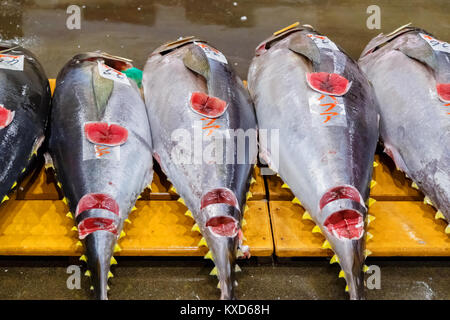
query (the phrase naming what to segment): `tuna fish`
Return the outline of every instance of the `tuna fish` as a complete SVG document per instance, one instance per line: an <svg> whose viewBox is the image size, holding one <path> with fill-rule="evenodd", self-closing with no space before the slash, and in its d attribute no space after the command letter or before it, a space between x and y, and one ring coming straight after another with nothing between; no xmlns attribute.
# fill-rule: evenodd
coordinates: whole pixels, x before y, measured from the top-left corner
<svg viewBox="0 0 450 320"><path fill-rule="evenodd" d="M211 258L216 266L211 273L218 276L222 299L233 299L235 282L235 260L237 255L248 254L242 244L242 218L246 207L246 195L252 178L251 172L257 157L256 130L256 121L250 97L242 82L235 74L232 68L223 54L203 41L192 37L161 46L150 55L145 66L143 78L144 96L153 133L154 156L180 196L180 201L188 207L187 215L192 215L196 222L193 229L199 231L204 236L199 244L206 243L210 250L204 258Z"/></svg>
<svg viewBox="0 0 450 320"><path fill-rule="evenodd" d="M418 187L426 196L424 202L435 206L438 210L435 217L445 219L450 223L450 56L450 45L437 39L426 31L406 25L387 35L381 34L370 41L359 60L360 66L372 83L379 103L380 123L380 133L386 152L394 161L397 167L413 180L413 186ZM444 230L450 234L450 225Z"/></svg>
<svg viewBox="0 0 450 320"><path fill-rule="evenodd" d="M300 202L307 211L303 217L313 220L317 225L314 231L319 231L327 238L322 248L331 248L336 254L331 261L339 262L342 269L340 276L344 274L351 299L362 299L364 295L363 273L365 256L365 223L368 217L367 208L375 148L378 140L378 118L375 107L376 102L371 86L354 61L326 36L321 35L309 26L297 23L277 32L258 46L249 70L248 81L250 94L254 100L260 134L260 156L288 185L296 197L293 202ZM263 130L279 130L279 141L268 138L266 143L262 143Z"/></svg>
<svg viewBox="0 0 450 320"><path fill-rule="evenodd" d="M74 218L79 238L87 253L80 258L88 263L86 275L91 276L95 298L100 299L107 299L107 283L112 274L109 266L116 262L112 254L120 250L117 240L124 235L123 226L143 189L150 183L153 176L151 134L145 106L136 83L123 74L132 67L130 61L101 52L90 52L74 56L59 73L53 99L53 109L51 115L51 133L49 146L57 178L61 186L70 210L68 216Z"/></svg>
<svg viewBox="0 0 450 320"><path fill-rule="evenodd" d="M7 194L15 187L20 176L31 166L33 157L44 140L50 105L51 94L48 80L42 67L33 54L26 49L8 43L0 42L0 162L0 204L9 199Z"/></svg>

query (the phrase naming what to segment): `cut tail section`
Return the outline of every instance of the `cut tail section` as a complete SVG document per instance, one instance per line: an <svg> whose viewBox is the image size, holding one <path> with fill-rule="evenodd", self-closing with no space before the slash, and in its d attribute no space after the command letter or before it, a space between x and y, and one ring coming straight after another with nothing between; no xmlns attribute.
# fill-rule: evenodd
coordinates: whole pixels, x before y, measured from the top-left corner
<svg viewBox="0 0 450 320"><path fill-rule="evenodd" d="M100 230L89 234L85 239L87 263L88 270L90 271L92 284L94 292L95 298L101 300L107 300L108 278L110 271L110 266L117 237L113 234L109 232Z"/></svg>

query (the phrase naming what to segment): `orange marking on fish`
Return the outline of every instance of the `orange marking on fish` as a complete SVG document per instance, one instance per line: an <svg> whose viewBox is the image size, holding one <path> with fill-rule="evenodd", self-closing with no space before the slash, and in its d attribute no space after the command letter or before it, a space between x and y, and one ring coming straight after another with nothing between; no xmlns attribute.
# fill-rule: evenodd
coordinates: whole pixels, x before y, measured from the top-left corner
<svg viewBox="0 0 450 320"><path fill-rule="evenodd" d="M98 156L101 157L106 154L110 154L109 147L101 147L96 145L95 147L95 151Z"/></svg>
<svg viewBox="0 0 450 320"><path fill-rule="evenodd" d="M207 135L208 136L212 134L213 130L214 129L218 129L222 127L219 125L211 125L217 120L216 118L212 119L208 118L201 118L201 120L210 120L206 125L205 127L202 127L202 129L210 129Z"/></svg>
<svg viewBox="0 0 450 320"><path fill-rule="evenodd" d="M320 113L320 115L327 115L326 120L322 123L325 123L332 119L333 116L336 116L340 114L336 112L328 112L326 113Z"/></svg>
<svg viewBox="0 0 450 320"><path fill-rule="evenodd" d="M337 104L335 103L329 103L327 104L322 104L319 106L325 106L323 107L327 106L331 106L329 108L324 111L327 112L331 110L335 107L336 107Z"/></svg>

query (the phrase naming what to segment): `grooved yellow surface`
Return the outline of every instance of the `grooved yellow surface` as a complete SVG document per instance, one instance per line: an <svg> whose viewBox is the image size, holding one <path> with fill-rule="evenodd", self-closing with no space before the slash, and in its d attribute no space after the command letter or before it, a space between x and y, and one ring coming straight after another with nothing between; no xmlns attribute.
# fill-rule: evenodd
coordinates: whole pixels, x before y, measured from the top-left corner
<svg viewBox="0 0 450 320"><path fill-rule="evenodd" d="M373 256L450 256L450 237L443 232L447 224L444 220L434 220L435 209L418 201L378 201L369 208L369 213L377 218L370 223L367 230L374 236L368 241L367 248L372 251ZM276 255L282 257L325 256L331 256L333 251L320 249L325 238L320 234L311 232L315 224L311 221L301 219L305 209L288 201L270 201L270 211Z"/></svg>
<svg viewBox="0 0 450 320"><path fill-rule="evenodd" d="M59 200L11 200L3 204L0 209L0 255L60 255L69 256L82 254L82 249L76 246L77 238L77 233L70 230L74 225L73 220L65 216L68 210L65 204ZM141 256L200 256L206 253L206 247L198 249L197 245L201 237L199 233L190 231L194 223L192 219L184 215L186 208L177 201L158 201L138 201L136 205L138 209L130 215L131 224L125 224L124 230L127 235L118 241L123 250L116 255ZM255 256L270 256L273 252L273 243L271 233L267 202L263 201L248 201L249 209L244 216L248 224L242 229L247 240L245 243L251 247L251 254Z"/></svg>
<svg viewBox="0 0 450 320"><path fill-rule="evenodd" d="M373 178L376 182L375 186L371 189L371 197L377 200L384 200L389 201L393 200L410 201L418 201L423 199L423 194L419 191L411 187L412 180L406 178L404 173L396 169L394 163L388 156L383 154L384 155L375 155L375 160L379 165L374 168L373 173ZM269 200L292 200L294 197L290 189L282 188L283 182L280 178L275 175L268 176L267 180L269 191Z"/></svg>
<svg viewBox="0 0 450 320"><path fill-rule="evenodd" d="M53 174L47 173L43 168L27 177L20 185L17 198L21 200L57 200L63 197L58 192L58 188ZM178 194L171 190L171 184L162 173L159 172L154 174L154 177L151 186L151 190L145 190L142 195L142 199L147 200L175 200L179 198ZM250 188L252 195L249 199L249 201L256 200L262 200L266 197L263 177L260 174L260 168L255 168L254 176L256 183L252 184Z"/></svg>

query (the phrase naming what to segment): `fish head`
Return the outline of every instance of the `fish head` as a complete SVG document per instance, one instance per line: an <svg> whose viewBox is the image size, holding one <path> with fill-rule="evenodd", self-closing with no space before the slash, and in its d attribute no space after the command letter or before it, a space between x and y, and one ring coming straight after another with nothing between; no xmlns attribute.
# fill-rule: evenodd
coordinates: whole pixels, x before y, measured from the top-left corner
<svg viewBox="0 0 450 320"><path fill-rule="evenodd" d="M99 51L81 53L73 57L72 60L77 62L77 63L85 61L98 61L96 60L102 61L107 65L112 68L119 71L123 71L128 69L133 68L132 60L125 58L117 56L112 55L102 51L97 50Z"/></svg>

